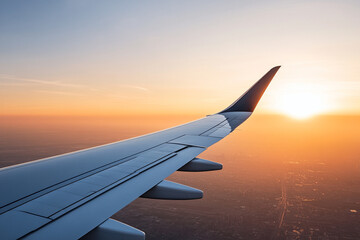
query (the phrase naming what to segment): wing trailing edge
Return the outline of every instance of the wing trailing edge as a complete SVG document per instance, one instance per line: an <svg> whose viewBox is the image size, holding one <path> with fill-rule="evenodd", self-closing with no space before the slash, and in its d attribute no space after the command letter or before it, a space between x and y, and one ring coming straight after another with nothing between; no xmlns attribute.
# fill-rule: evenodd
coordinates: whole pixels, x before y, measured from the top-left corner
<svg viewBox="0 0 360 240"><path fill-rule="evenodd" d="M228 107L219 113L232 112L253 112L263 94L280 67L281 66L277 66L275 67L274 67L270 70L259 80L248 90L232 104Z"/></svg>

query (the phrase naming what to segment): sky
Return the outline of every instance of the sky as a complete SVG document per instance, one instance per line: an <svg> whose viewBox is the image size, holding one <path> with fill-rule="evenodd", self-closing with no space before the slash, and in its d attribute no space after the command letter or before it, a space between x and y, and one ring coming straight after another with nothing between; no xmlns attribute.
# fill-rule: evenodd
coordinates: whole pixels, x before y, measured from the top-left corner
<svg viewBox="0 0 360 240"><path fill-rule="evenodd" d="M352 1L170 1L87 1L83 0L65 1L5 1L0 1L0 115L115 115L138 114L209 114L218 112L228 106L273 66L282 65L258 107L260 113L283 113L291 115L296 111L305 112L302 116L318 114L360 114L360 30L360 1Z"/></svg>

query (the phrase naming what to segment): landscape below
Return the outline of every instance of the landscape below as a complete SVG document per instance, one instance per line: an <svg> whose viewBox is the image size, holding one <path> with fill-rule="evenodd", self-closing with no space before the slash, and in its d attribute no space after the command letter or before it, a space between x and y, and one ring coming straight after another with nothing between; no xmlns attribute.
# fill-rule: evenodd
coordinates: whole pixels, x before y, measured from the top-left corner
<svg viewBox="0 0 360 240"><path fill-rule="evenodd" d="M229 136L206 151L200 157L223 164L224 169L216 172L200 173L175 172L168 179L204 190L203 200L181 201L138 199L115 215L114 218L145 231L148 239L294 239L340 239L360 239L360 233L360 173L360 147L360 116L338 115L313 117L305 120L296 120L278 115L263 115L255 113L252 117ZM160 130L199 118L203 116L147 116L101 117L0 116L0 166L3 167L116 141Z"/></svg>

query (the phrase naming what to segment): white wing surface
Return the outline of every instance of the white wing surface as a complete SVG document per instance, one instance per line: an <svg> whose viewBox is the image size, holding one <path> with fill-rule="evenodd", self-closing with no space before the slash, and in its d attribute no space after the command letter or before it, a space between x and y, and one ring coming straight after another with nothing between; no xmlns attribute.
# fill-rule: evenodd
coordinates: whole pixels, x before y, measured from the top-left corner
<svg viewBox="0 0 360 240"><path fill-rule="evenodd" d="M223 111L189 123L162 131L114 143L4 168L0 170L0 239L6 240L19 239L87 239L145 239L145 233L109 218L114 214L139 197L163 199L196 199L202 197L202 192L196 189L164 180L175 171L204 171L217 170L223 168L220 164L197 158L196 157L210 146L219 141L230 133L251 115L268 85L278 70L279 66L273 68L267 73L236 101Z"/></svg>

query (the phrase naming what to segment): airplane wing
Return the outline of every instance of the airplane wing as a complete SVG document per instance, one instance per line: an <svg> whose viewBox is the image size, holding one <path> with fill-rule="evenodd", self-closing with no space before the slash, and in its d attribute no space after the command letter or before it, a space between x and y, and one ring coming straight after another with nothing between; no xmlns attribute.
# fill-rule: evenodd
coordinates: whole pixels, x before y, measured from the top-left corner
<svg viewBox="0 0 360 240"><path fill-rule="evenodd" d="M109 218L114 214L139 197L158 199L196 199L202 197L202 191L179 184L163 180L176 171L208 171L221 169L223 165L202 159L195 158L210 146L219 141L230 133L251 115L268 85L280 67L276 66L267 73L236 101L223 111L189 123L165 130L126 140L70 153L0 169L0 239L4 240L21 239L60 239L145 239L145 234L141 231Z"/></svg>

